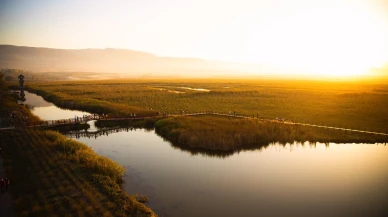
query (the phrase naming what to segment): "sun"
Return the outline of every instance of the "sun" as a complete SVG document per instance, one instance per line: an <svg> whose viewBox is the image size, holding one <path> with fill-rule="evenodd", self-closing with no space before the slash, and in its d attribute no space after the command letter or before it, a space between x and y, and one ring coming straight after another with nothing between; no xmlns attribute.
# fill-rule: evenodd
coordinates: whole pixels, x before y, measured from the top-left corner
<svg viewBox="0 0 388 217"><path fill-rule="evenodd" d="M387 58L384 48L388 47L387 41L388 39L387 27L379 20L374 16L363 11L349 10L332 10L317 10L296 14L288 17L288 19L278 23L278 28L272 31L272 35L284 35L285 37L280 40L276 37L267 40L273 47L275 52L270 52L266 61L271 64L286 67L302 68L309 75L321 77L349 77L362 75L366 73L369 68L382 65ZM270 50L271 46L266 49Z"/></svg>
<svg viewBox="0 0 388 217"><path fill-rule="evenodd" d="M373 10L368 8L345 5L344 7L314 7L310 8L300 7L290 8L286 7L274 10L262 11L238 18L233 21L212 31L208 36L211 40L204 43L208 54L214 53L210 58L230 61L255 63L277 67L298 69L301 75L313 77L351 77L365 75L371 67L379 67L388 61L388 20ZM291 75L295 70L282 72Z"/></svg>

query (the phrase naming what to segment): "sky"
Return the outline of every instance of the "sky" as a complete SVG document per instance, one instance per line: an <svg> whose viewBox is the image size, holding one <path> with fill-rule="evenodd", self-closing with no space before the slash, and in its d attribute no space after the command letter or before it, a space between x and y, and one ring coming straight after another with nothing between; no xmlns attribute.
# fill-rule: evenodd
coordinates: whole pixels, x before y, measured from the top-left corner
<svg viewBox="0 0 388 217"><path fill-rule="evenodd" d="M362 73L370 67L379 67L388 62L388 0L111 0L107 1L93 0L0 0L0 44L70 49L99 48L122 48L149 52L159 56L182 57L193 57L214 60L255 63L272 66L298 69L310 71L316 74L351 75Z"/></svg>

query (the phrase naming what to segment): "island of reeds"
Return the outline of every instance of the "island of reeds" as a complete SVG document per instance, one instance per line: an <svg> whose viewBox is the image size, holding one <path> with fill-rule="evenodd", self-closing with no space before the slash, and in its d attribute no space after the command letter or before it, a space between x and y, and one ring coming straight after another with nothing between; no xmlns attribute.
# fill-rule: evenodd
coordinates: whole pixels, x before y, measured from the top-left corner
<svg viewBox="0 0 388 217"><path fill-rule="evenodd" d="M185 116L162 119L156 122L155 127L156 132L176 146L185 149L193 149L205 151L223 151L227 152L244 150L249 149L259 149L273 143L277 142L282 144L298 142L302 143L306 142L337 143L368 143L385 142L388 140L388 136L382 135L376 135L350 131L324 128L313 127L273 120L263 120L252 118L245 118L229 116L219 116L205 115L203 116Z"/></svg>

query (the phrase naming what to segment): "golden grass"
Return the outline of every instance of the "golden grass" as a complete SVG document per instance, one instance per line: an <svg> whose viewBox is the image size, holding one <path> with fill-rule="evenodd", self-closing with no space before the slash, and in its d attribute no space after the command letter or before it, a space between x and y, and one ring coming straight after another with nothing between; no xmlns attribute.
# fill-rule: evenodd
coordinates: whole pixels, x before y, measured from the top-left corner
<svg viewBox="0 0 388 217"><path fill-rule="evenodd" d="M3 151L3 164L12 183L10 190L13 195L15 211L17 216L157 216L143 204L138 202L136 197L127 195L120 187L117 180L119 180L124 171L123 167L109 159L98 155L84 144L70 140L56 132L21 128L14 130L0 131L0 145ZM1 114L6 114L8 110L19 109L19 105L7 98L2 101L8 103L1 103ZM15 123L24 122L20 118L16 118ZM22 113L24 118L29 113Z"/></svg>
<svg viewBox="0 0 388 217"><path fill-rule="evenodd" d="M209 150L236 151L244 149L252 149L260 148L274 142L287 143L310 141L308 142L336 142L340 143L353 142L383 142L388 140L388 136L382 136L318 128L298 125L285 124L280 122L265 121L256 119L251 119L228 117L223 117L207 115L205 116L184 116L162 119L156 122L155 129L157 133L177 146L191 149L196 148Z"/></svg>
<svg viewBox="0 0 388 217"><path fill-rule="evenodd" d="M388 116L386 109L388 102L388 86L383 84L372 84L360 82L331 82L309 81L239 80L228 80L224 79L216 80L203 79L169 80L127 80L86 81L61 81L46 83L30 82L25 84L29 89L42 94L45 98L54 102L58 105L68 107L75 107L92 112L125 115L132 113L144 115L154 115L158 112L180 114L183 110L186 113L199 112L207 110L223 113L235 112L243 115L267 117L274 119L278 117L294 121L343 127L382 132L387 130ZM181 87L199 88L211 90L207 92L183 88Z"/></svg>

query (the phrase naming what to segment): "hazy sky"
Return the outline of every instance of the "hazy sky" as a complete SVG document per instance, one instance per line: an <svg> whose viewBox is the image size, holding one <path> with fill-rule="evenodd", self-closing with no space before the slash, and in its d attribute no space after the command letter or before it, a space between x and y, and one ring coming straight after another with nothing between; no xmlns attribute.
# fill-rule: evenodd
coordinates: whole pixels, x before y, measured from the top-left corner
<svg viewBox="0 0 388 217"><path fill-rule="evenodd" d="M208 59L241 62L253 62L279 66L312 69L324 73L354 73L371 66L377 66L388 61L388 0L111 0L107 1L93 0L88 1L74 0L0 0L0 44L6 44L58 48L123 48L149 52L161 56L188 57L196 57Z"/></svg>

